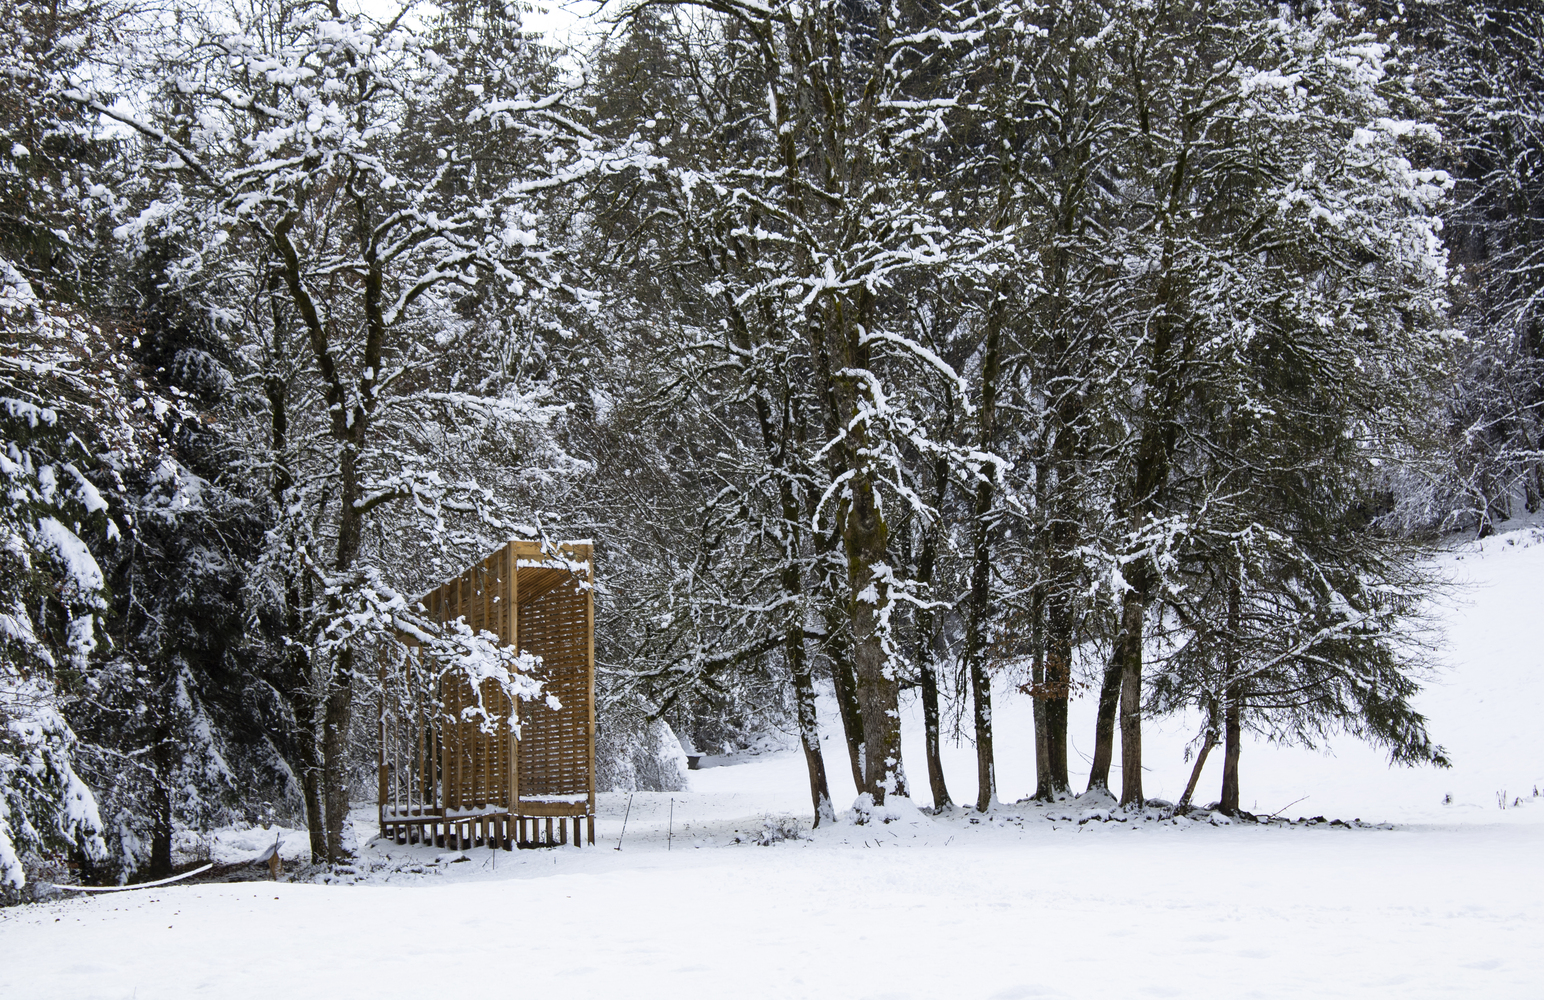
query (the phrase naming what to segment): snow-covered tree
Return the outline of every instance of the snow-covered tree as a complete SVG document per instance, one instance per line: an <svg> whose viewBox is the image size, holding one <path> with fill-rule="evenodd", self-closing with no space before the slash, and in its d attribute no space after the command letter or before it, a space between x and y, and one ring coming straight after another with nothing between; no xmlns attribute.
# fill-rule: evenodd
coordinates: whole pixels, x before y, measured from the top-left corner
<svg viewBox="0 0 1544 1000"><path fill-rule="evenodd" d="M343 856L347 738L360 658L390 636L393 620L381 595L431 583L480 547L517 529L510 511L533 509L521 490L582 466L554 447L548 426L566 409L539 380L523 379L513 334L562 326L564 310L584 310L587 295L561 254L575 203L560 196L592 175L629 166L586 129L555 64L556 53L510 29L517 14L498 10L482 27L375 21L326 4L184 16L178 41L146 69L170 83L149 108L132 113L81 92L81 102L139 132L148 206L117 229L118 238L143 250L175 228L188 254L167 269L185 296L201 298L234 347L248 399L243 412L254 484L263 484L273 520L252 584L277 608L288 651L287 691L300 727L301 775L317 858ZM495 299L507 313L492 333L498 353L472 355L468 346L490 336L480 304Z"/></svg>
<svg viewBox="0 0 1544 1000"><path fill-rule="evenodd" d="M60 712L60 688L77 689L90 682L90 658L99 643L99 617L107 608L105 578L81 535L94 531L116 531L100 493L81 470L96 458L82 441L97 441L92 431L115 422L108 401L95 383L102 373L87 351L89 329L76 317L51 313L16 268L0 260L0 326L7 344L0 361L0 468L5 494L0 519L4 542L0 560L0 798L0 885L9 891L25 884L24 856L71 850L99 859L105 852L96 802L74 771L75 735Z"/></svg>
<svg viewBox="0 0 1544 1000"><path fill-rule="evenodd" d="M1544 273L1539 234L1544 215L1544 195L1536 165L1544 150L1544 90L1539 83L1544 66L1544 12L1534 3L1452 3L1429 0L1404 11L1405 32L1423 46L1420 64L1427 88L1440 98L1446 162L1456 181L1452 207L1445 213L1444 237L1452 255L1456 283L1454 321L1466 337L1452 346L1455 370L1446 405L1450 453L1444 467L1393 481L1395 506L1391 522L1405 531L1471 527L1484 537L1520 505L1531 513L1544 501L1544 425L1539 417L1544 395L1544 337L1537 295Z"/></svg>
<svg viewBox="0 0 1544 1000"><path fill-rule="evenodd" d="M1216 489L1242 488L1280 453L1267 444L1254 469L1249 449L1228 453L1241 434L1313 443L1309 454L1354 464L1396 460L1409 437L1411 412L1428 408L1445 349L1446 267L1435 214L1447 187L1446 174L1412 165L1420 146L1437 138L1405 82L1393 44L1361 29L1334 6L1262 20L1248 4L1173 5L1134 13L1119 46L1131 102L1121 183L1124 204L1107 256L1127 308L1115 318L1104 406L1123 436L1110 453L1115 520L1108 550L1120 619L1111 671L1118 671L1124 803L1141 803L1142 666L1150 612L1179 564L1178 548L1203 526L1212 497L1201 470L1219 460L1234 470ZM1291 521L1263 526L1292 534Z"/></svg>

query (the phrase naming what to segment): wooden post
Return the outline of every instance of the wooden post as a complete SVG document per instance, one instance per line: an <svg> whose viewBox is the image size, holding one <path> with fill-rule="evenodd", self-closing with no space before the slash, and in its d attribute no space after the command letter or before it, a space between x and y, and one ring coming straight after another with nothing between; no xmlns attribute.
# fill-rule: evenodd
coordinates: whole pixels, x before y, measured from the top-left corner
<svg viewBox="0 0 1544 1000"><path fill-rule="evenodd" d="M468 762L470 773L470 806L479 807L486 802L486 738L481 723L470 726L470 753ZM485 627L488 595L486 566L479 565L473 569L470 577L473 587L471 598L472 608L469 617L477 620L473 628L474 634ZM473 697L486 697L486 690L476 690Z"/></svg>
<svg viewBox="0 0 1544 1000"><path fill-rule="evenodd" d="M385 681L385 672L384 657L378 660L378 821L379 835L384 839L386 835L385 810L387 795L386 735L386 716L385 707L387 687Z"/></svg>
<svg viewBox="0 0 1544 1000"><path fill-rule="evenodd" d="M460 700L460 682L458 678L455 723L456 732L455 761L455 795L454 806L460 807L465 805L463 791L467 776L465 773L468 742L465 722L459 711L466 706ZM470 612L471 596L470 591L471 571L457 579L457 616L469 625L471 616ZM452 803L447 801L447 807Z"/></svg>
<svg viewBox="0 0 1544 1000"><path fill-rule="evenodd" d="M586 620L588 639L587 658L586 697L588 704L588 714L585 738L587 745L586 751L588 804L587 814L593 816L596 810L595 797L595 666L594 643L594 548L592 544L584 547L587 565Z"/></svg>
<svg viewBox="0 0 1544 1000"><path fill-rule="evenodd" d="M509 595L508 616L508 641L519 653L520 647L518 548L516 542L512 540L505 548L508 567L508 591ZM520 815L520 801L519 772L520 740L512 729L508 735L510 742L509 777L509 808L513 814ZM516 700L510 703L511 721L518 723L520 707ZM522 820L522 834L524 829Z"/></svg>

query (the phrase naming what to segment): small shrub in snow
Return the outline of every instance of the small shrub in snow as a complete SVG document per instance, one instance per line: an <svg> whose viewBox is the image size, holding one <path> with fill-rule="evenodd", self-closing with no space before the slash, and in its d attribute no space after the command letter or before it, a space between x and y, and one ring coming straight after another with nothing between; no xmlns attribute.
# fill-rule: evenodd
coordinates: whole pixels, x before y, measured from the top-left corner
<svg viewBox="0 0 1544 1000"><path fill-rule="evenodd" d="M734 839L734 843L753 843L762 846L769 846L784 841L805 839L803 827L798 819L789 815L764 816L759 830L739 832Z"/></svg>
<svg viewBox="0 0 1544 1000"><path fill-rule="evenodd" d="M596 759L598 789L614 791L679 791L686 788L687 756L672 728L663 719L647 720L642 714L616 711L607 716L597 736Z"/></svg>

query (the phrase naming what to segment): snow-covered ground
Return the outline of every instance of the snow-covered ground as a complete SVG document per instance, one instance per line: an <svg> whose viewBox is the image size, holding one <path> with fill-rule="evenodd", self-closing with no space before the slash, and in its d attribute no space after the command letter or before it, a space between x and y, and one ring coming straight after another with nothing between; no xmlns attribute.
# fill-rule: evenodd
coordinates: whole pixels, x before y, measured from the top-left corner
<svg viewBox="0 0 1544 1000"><path fill-rule="evenodd" d="M1451 771L1389 769L1380 751L1338 740L1328 753L1250 744L1241 760L1244 803L1258 813L1367 820L1366 827L1081 822L1092 802L931 817L903 807L894 823L842 825L763 846L809 809L803 761L796 752L767 754L695 772L685 793L603 796L598 846L512 853L368 845L347 885L250 883L167 887L0 910L0 998L322 998L459 994L600 997L1382 997L1544 997L1544 796L1544 729L1535 721L1544 697L1544 622L1536 595L1544 578L1544 540L1526 530L1456 547L1439 561L1467 587L1440 612L1449 630L1445 669L1418 702L1455 762ZM1033 789L1028 705L1006 697L997 706L1000 795L1008 803ZM1173 799L1189 774L1182 752L1195 720L1149 722L1145 737L1148 795ZM951 747L945 761L955 799L974 799L972 749ZM226 833L212 851L218 861L257 854L274 832ZM928 804L917 717L910 714L905 747L918 804ZM839 802L853 796L841 743L831 740L826 757ZM1072 734L1085 754L1093 705L1075 705ZM1218 773L1209 769L1197 801L1215 798ZM304 850L301 837L284 836L286 856Z"/></svg>

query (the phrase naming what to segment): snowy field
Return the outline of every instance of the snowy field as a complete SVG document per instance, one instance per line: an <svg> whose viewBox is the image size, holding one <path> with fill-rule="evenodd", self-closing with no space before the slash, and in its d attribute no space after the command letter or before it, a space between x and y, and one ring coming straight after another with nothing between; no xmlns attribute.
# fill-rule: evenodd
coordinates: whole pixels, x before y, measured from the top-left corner
<svg viewBox="0 0 1544 1000"><path fill-rule="evenodd" d="M1445 669L1418 701L1455 763L1451 770L1390 770L1377 750L1338 740L1329 753L1249 744L1240 763L1244 805L1256 813L1364 821L1362 825L1216 825L1184 822L1085 822L1093 802L1041 808L1004 804L985 817L960 811L935 818L907 808L889 825L839 825L809 835L804 765L798 753L765 754L693 772L688 792L635 795L619 851L627 795L604 795L597 848L459 853L370 844L347 885L247 883L165 887L0 910L0 998L313 998L445 996L722 997L1544 997L1544 796L1544 730L1536 721L1544 696L1544 540L1529 530L1456 547L1440 561L1466 587L1440 611L1449 633ZM998 708L998 772L1006 804L1033 790L1032 746L1027 703L1005 698ZM1148 795L1175 799L1189 773L1181 754L1196 722L1177 718L1147 724ZM972 749L951 747L945 763L956 800L974 799ZM918 805L928 805L919 721L912 712L905 749ZM826 756L839 802L853 792L840 741L832 738ZM251 831L224 839L219 855L252 857L274 834ZM1071 729L1078 750L1089 752L1093 706L1075 704ZM1215 799L1221 756L1215 753L1196 801ZM789 816L802 818L802 835L762 846ZM303 840L290 835L284 853L302 852Z"/></svg>

